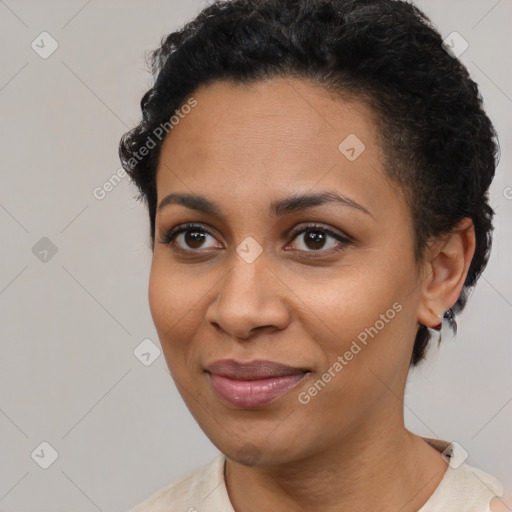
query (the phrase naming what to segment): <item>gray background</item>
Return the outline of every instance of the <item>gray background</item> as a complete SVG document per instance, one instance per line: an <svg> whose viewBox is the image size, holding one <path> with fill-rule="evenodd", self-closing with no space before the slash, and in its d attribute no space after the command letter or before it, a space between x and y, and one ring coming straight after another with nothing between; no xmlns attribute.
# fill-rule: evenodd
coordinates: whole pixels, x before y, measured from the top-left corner
<svg viewBox="0 0 512 512"><path fill-rule="evenodd" d="M135 199L136 191L126 177L100 201L92 194L120 168L117 153L119 136L139 121L139 99L152 82L144 61L144 51L158 47L160 38L195 15L205 1L46 1L0 0L0 44L1 162L0 212L2 247L0 286L1 330L0 389L0 509L4 511L123 511L217 454L184 406L167 371L163 355L145 367L132 351L147 338L159 346L147 303L147 286L151 257L146 210ZM510 61L512 1L418 1L446 37L455 30L470 44L461 57L481 89L487 110L500 135L502 156L490 197L497 214L493 255L461 318L456 341L430 351L428 361L410 375L405 404L407 427L420 434L458 442L470 453L468 462L496 475L509 490L512 479L510 430L512 425L511 346L512 284L512 204L511 141L512 81ZM44 30L50 33L60 47L45 60L30 45ZM46 440L59 454L48 470L39 466L51 453L39 444ZM49 238L58 252L42 253L47 246Z"/></svg>

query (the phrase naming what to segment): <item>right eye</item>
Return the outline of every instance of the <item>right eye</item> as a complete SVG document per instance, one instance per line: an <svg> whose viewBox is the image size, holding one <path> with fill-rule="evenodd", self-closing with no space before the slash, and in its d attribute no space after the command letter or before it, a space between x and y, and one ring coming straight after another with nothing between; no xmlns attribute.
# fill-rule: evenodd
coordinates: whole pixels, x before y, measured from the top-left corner
<svg viewBox="0 0 512 512"><path fill-rule="evenodd" d="M171 229L164 233L160 239L160 243L167 245L173 249L186 252L197 252L197 249L201 248L207 236L213 237L210 232L201 225L197 224L184 224ZM210 247L211 248L219 247L217 245Z"/></svg>

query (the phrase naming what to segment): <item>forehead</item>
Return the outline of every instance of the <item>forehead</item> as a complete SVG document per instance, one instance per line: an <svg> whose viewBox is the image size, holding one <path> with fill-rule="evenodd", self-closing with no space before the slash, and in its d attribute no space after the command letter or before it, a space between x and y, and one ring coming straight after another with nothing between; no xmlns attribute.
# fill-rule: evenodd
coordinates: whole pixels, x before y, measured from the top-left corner
<svg viewBox="0 0 512 512"><path fill-rule="evenodd" d="M194 192L221 191L227 199L230 193L256 200L260 194L283 196L285 192L302 192L317 187L335 189L363 202L363 196L372 196L376 202L384 203L389 200L382 187L389 185L383 170L381 149L373 111L363 101L345 100L310 82L289 78L275 78L247 85L236 84L229 82L216 82L198 88L192 95L198 103L167 135L162 146L157 177L158 200L172 191Z"/></svg>
<svg viewBox="0 0 512 512"><path fill-rule="evenodd" d="M373 111L362 102L341 99L313 82L287 78L275 78L246 85L223 81L201 86L193 94L198 104L174 127L166 138L162 150L171 149L175 156L199 157L208 160L230 160L256 157L263 158L261 150L276 151L275 157L312 156L311 151L315 147L338 157L338 145L349 135L355 135L364 142L366 147L373 145L377 135ZM247 150L239 153L240 145Z"/></svg>

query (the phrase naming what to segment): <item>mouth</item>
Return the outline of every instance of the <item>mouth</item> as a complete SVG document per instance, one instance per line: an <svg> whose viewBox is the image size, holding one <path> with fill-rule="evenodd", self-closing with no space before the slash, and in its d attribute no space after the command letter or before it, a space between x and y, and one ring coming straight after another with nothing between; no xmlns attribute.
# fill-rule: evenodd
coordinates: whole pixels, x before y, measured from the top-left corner
<svg viewBox="0 0 512 512"><path fill-rule="evenodd" d="M239 408L255 408L270 404L287 393L305 379L310 370L290 366L275 362L263 360L256 360L248 362L239 362L231 359L217 361L207 366L205 371L208 375L212 387L221 400L231 406Z"/></svg>

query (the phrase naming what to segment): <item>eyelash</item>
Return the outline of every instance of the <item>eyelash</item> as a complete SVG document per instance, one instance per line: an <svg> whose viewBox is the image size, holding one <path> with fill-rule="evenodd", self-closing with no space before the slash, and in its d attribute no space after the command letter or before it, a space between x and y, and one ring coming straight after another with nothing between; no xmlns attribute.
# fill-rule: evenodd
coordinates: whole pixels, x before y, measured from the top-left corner
<svg viewBox="0 0 512 512"><path fill-rule="evenodd" d="M321 256L323 252L328 254L333 250L336 252L343 250L346 246L354 244L353 240L346 236L343 236L317 224L310 224L292 232L290 235L293 241L299 235L307 231L317 230L326 234L339 241L343 247L329 250L306 251L298 250L298 252L304 252L313 256L316 254ZM195 231L214 237L211 233L200 224L188 223L169 230L161 236L160 243L170 246L176 237L182 233L195 230ZM200 249L183 249L179 248L175 250L185 253L188 252L200 252Z"/></svg>

